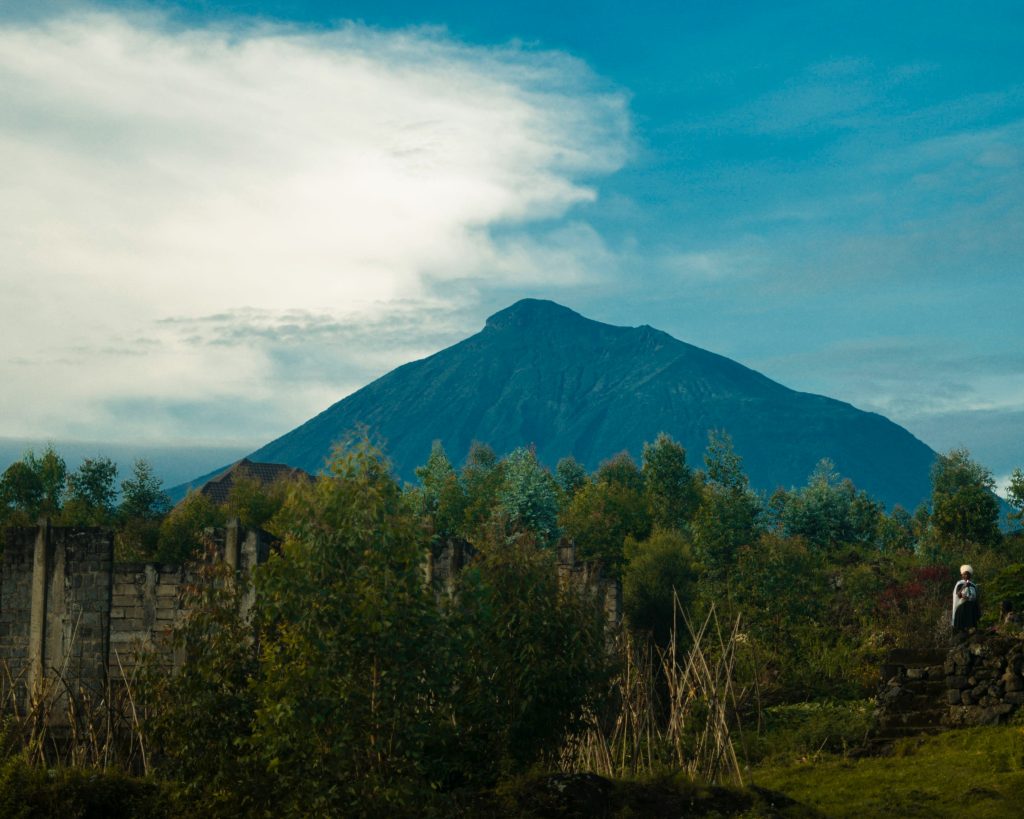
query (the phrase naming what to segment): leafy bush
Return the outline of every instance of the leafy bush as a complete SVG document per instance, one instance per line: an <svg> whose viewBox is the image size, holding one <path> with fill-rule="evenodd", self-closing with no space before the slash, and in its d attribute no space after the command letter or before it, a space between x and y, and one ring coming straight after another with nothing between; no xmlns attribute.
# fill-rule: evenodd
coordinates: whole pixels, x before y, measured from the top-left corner
<svg viewBox="0 0 1024 819"><path fill-rule="evenodd" d="M168 795L158 783L129 776L119 772L85 769L46 769L31 765L21 753L0 760L0 815L8 819L50 819L55 816L64 819L167 819L171 816Z"/></svg>
<svg viewBox="0 0 1024 819"><path fill-rule="evenodd" d="M860 700L846 701L823 700L773 706L763 711L763 721L758 732L747 732L747 751L752 762L770 760L776 763L789 760L810 759L821 753L845 753L851 749L862 747L871 724L874 707L873 700Z"/></svg>

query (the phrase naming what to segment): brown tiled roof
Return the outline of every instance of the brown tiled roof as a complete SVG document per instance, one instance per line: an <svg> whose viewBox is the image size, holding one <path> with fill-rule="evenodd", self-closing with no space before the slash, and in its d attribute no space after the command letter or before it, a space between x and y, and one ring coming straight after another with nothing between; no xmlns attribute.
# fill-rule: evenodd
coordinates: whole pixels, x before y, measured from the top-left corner
<svg viewBox="0 0 1024 819"><path fill-rule="evenodd" d="M268 486L278 480L302 477L312 481L312 476L303 470L291 467L285 464L253 462L246 458L237 462L219 475L208 481L199 491L218 505L226 503L236 478L244 477L257 480L262 486Z"/></svg>

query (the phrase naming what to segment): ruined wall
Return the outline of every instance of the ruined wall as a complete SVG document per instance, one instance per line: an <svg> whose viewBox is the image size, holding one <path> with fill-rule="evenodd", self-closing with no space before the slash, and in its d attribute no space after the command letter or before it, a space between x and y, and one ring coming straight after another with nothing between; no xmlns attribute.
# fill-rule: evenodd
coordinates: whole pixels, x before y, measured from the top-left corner
<svg viewBox="0 0 1024 819"><path fill-rule="evenodd" d="M1005 634L977 631L957 641L949 650L892 650L882 668L882 683L876 701L876 723L872 738L882 741L954 727L990 724L1006 721L1024 702L1024 634Z"/></svg>
<svg viewBox="0 0 1024 819"><path fill-rule="evenodd" d="M10 529L5 532L4 550L0 570L0 663L4 666L0 671L0 689L5 705L12 692L19 702L24 700L29 667L29 654L33 583L33 574L37 536L36 529Z"/></svg>
<svg viewBox="0 0 1024 819"><path fill-rule="evenodd" d="M991 724L1005 720L1024 703L1024 636L1012 636L977 632L950 651L945 663L947 701L949 705L948 724L955 726Z"/></svg>
<svg viewBox="0 0 1024 819"><path fill-rule="evenodd" d="M44 521L34 529L6 529L0 575L0 708L28 709L33 696L45 691L53 702L52 717L59 722L68 691L103 699L109 684L131 678L143 650L153 649L169 667L180 661L169 638L176 623L183 617L182 591L194 580L183 566L151 563L114 563L114 532L105 529L52 527ZM214 554L245 578L270 556L271 540L264 532L242 528L236 520L223 529L207 532ZM609 624L616 625L621 619L621 584L605 577L597 566L577 563L573 546L559 547L556 570L562 583L582 584L601 598ZM425 567L427 579L440 592L451 592L457 574L474 553L467 544L453 544L430 556ZM243 614L255 603L255 589L247 582L241 603Z"/></svg>
<svg viewBox="0 0 1024 819"><path fill-rule="evenodd" d="M0 565L0 662L3 666L3 693L6 699L13 696L17 702L27 702L28 694L48 681L64 691L84 689L99 697L103 688L108 645L113 536L108 530L54 528L43 522L37 529L15 529L6 531L3 559Z"/></svg>
<svg viewBox="0 0 1024 819"><path fill-rule="evenodd" d="M143 648L154 647L170 666L175 660L168 636L181 615L181 591L191 578L182 566L147 563L113 563L114 533L106 529L52 527L44 520L34 529L6 529L0 572L0 700L3 708L29 709L32 697L47 691L53 703L52 718L59 721L67 691L102 699L109 683L130 676ZM236 522L211 534L217 555L239 571L247 573L269 557L270 543L264 532L242 529ZM243 601L243 608L251 607L254 593L250 585Z"/></svg>
<svg viewBox="0 0 1024 819"><path fill-rule="evenodd" d="M115 565L112 580L112 595L110 615L110 652L108 658L108 672L110 679L129 678L143 650L158 646L170 665L173 661L169 639L171 631L181 614L180 595L187 578L184 569L180 566L149 563L126 563Z"/></svg>

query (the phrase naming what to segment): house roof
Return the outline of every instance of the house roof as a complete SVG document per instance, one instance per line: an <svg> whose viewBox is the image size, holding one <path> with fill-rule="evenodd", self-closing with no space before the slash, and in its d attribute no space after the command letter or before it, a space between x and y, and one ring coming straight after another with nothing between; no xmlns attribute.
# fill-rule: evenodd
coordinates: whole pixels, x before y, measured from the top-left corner
<svg viewBox="0 0 1024 819"><path fill-rule="evenodd" d="M285 464L256 462L243 458L202 486L199 492L208 497L217 505L226 503L236 479L241 478L254 479L265 487L279 480L303 477L311 481L313 476L301 469L291 467Z"/></svg>

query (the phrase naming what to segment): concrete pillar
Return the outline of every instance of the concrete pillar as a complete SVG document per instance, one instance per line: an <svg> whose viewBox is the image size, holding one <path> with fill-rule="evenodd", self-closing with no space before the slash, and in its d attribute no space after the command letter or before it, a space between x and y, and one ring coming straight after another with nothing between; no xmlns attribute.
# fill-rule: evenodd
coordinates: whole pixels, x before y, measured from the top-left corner
<svg viewBox="0 0 1024 819"><path fill-rule="evenodd" d="M237 572L240 566L240 520L236 517L227 522L225 530L225 544L224 559L226 564L233 570Z"/></svg>
<svg viewBox="0 0 1024 819"><path fill-rule="evenodd" d="M27 698L26 710L30 709L33 695L42 684L44 675L45 641L46 627L47 581L50 540L50 522L48 518L41 518L38 523L33 559L28 650Z"/></svg>

